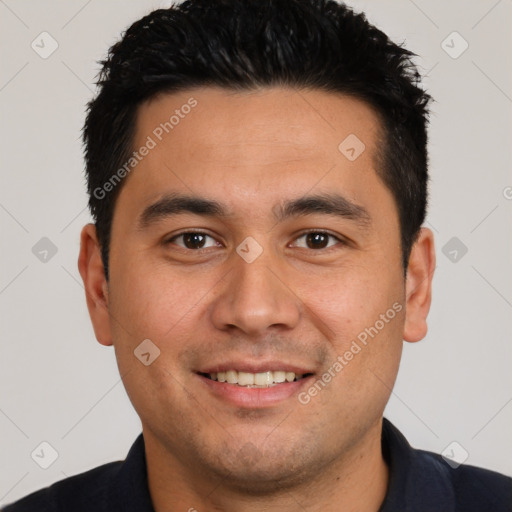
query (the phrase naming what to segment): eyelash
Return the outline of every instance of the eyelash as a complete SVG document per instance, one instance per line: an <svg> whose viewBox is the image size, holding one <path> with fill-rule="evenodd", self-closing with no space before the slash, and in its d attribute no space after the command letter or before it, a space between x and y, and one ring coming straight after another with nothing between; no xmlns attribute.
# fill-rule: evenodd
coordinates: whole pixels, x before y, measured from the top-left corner
<svg viewBox="0 0 512 512"><path fill-rule="evenodd" d="M300 235L295 238L295 241L312 233L317 234L325 235L332 239L336 240L339 243L325 248L314 249L304 248L316 252L326 252L337 249L339 244L343 246L347 244L346 240L327 231L315 229L311 229L301 233Z"/></svg>
<svg viewBox="0 0 512 512"><path fill-rule="evenodd" d="M342 245L347 245L347 242L343 239L327 231L315 229L311 229L304 232L297 236L294 240L295 241L312 233L317 234L325 235L335 240ZM178 234L165 241L165 245L170 244L177 239L187 234L199 234L207 236L215 240L215 238L209 234L205 232L198 230L192 231L186 231ZM324 248L314 249L304 248L316 252L324 252L336 249L336 245L328 247ZM206 248L190 249L186 247L182 246L177 246L185 250L201 253L204 250L210 249L210 247Z"/></svg>

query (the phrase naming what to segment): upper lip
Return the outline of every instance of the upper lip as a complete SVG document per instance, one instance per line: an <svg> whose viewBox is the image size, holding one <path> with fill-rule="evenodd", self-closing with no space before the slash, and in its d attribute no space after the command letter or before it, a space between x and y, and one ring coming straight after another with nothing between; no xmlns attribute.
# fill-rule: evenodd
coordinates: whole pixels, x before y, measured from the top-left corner
<svg viewBox="0 0 512 512"><path fill-rule="evenodd" d="M272 360L263 362L261 361L253 362L245 360L243 361L231 361L214 364L199 370L198 373L212 373L225 372L229 370L233 370L251 373L261 373L269 371L280 371L291 372L302 375L314 372L311 369L301 364L292 364L280 361Z"/></svg>

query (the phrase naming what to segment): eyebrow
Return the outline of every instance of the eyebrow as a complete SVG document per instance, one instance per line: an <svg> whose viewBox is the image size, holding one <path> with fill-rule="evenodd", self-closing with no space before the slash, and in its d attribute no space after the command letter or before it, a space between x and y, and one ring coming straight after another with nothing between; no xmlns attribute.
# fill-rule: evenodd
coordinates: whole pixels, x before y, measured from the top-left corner
<svg viewBox="0 0 512 512"><path fill-rule="evenodd" d="M159 200L145 208L139 217L138 224L139 229L144 229L157 222L173 216L184 213L192 213L198 215L211 217L215 216L220 217L228 217L227 209L220 203L213 200L200 197L178 194L168 194Z"/></svg>
<svg viewBox="0 0 512 512"><path fill-rule="evenodd" d="M371 217L366 208L353 202L338 194L325 193L321 194L310 195L291 200L283 201L272 209L273 214L278 223L293 217L316 214L333 215L354 221L362 226L368 226L371 222ZM145 208L138 219L138 229L143 230L158 222L179 214L190 213L201 216L226 218L232 216L227 207L218 201L201 197L174 193L168 194Z"/></svg>
<svg viewBox="0 0 512 512"><path fill-rule="evenodd" d="M367 227L371 222L371 217L366 208L353 202L341 195L332 193L323 193L323 194L304 196L295 200L285 201L273 209L277 221L281 221L291 217L303 215L321 214L332 215L348 219Z"/></svg>

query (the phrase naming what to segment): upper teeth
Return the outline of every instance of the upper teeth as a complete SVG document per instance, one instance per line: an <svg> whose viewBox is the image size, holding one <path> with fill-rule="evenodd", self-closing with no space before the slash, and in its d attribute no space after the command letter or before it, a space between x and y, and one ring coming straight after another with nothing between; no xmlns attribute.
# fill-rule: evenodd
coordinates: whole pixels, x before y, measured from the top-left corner
<svg viewBox="0 0 512 512"><path fill-rule="evenodd" d="M211 373L209 375L212 380L217 380L220 382L226 382L232 384L237 384L241 386L255 386L268 387L277 383L292 382L297 378L297 380L303 377L301 375L297 375L293 372L279 371L269 371L258 373L251 373L232 370L223 372Z"/></svg>

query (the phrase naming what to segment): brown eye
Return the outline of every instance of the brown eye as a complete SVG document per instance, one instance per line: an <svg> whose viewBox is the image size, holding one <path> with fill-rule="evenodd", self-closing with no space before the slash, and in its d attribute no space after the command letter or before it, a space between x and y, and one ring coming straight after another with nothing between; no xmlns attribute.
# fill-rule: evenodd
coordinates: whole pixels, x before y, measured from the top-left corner
<svg viewBox="0 0 512 512"><path fill-rule="evenodd" d="M198 232L187 232L178 235L169 240L169 243L174 243L179 246L184 248L193 250L202 249L207 247L211 247L216 245L216 241L210 236L204 233ZM208 242L208 239L211 239L211 242Z"/></svg>
<svg viewBox="0 0 512 512"><path fill-rule="evenodd" d="M324 233L308 233L306 236L306 243L308 247L313 249L324 248L328 245L329 240L329 236Z"/></svg>
<svg viewBox="0 0 512 512"><path fill-rule="evenodd" d="M339 243L343 243L343 241L337 237L329 233L320 231L311 231L313 232L306 233L298 237L294 243L293 246L309 249L318 250L329 248Z"/></svg>
<svg viewBox="0 0 512 512"><path fill-rule="evenodd" d="M205 244L206 236L202 234L198 233L184 233L183 236L183 241L185 246L190 249L202 248Z"/></svg>

